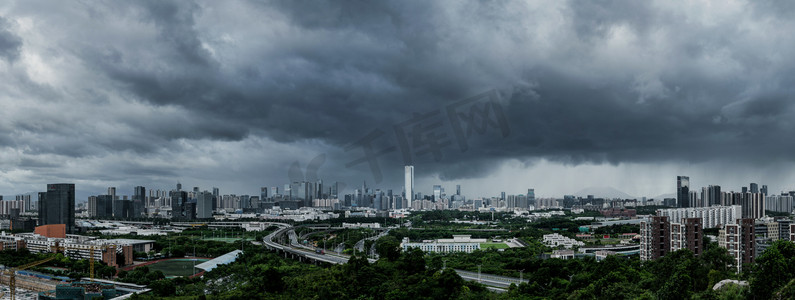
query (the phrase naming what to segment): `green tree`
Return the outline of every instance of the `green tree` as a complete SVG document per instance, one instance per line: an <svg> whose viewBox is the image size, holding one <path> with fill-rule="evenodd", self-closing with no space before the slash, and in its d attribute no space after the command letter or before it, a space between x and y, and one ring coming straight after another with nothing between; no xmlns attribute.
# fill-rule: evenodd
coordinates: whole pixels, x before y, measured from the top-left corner
<svg viewBox="0 0 795 300"><path fill-rule="evenodd" d="M164 280L159 280L154 282L149 285L155 295L161 297L167 297L175 295L176 291L176 286L172 280L166 279L162 279Z"/></svg>
<svg viewBox="0 0 795 300"><path fill-rule="evenodd" d="M390 261L396 261L400 256L401 251L400 246L400 242L393 236L386 235L382 237L377 240L376 247L376 251L380 257L385 258Z"/></svg>
<svg viewBox="0 0 795 300"><path fill-rule="evenodd" d="M751 275L750 286L751 294L760 299L770 299L774 291L778 290L795 277L795 244L788 241L779 240L775 242L757 259Z"/></svg>

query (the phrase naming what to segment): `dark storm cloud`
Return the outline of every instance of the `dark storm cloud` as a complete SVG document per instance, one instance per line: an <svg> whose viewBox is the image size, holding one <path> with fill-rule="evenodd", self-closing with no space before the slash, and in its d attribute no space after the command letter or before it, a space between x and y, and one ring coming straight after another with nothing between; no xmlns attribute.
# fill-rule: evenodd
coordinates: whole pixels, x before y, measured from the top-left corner
<svg viewBox="0 0 795 300"><path fill-rule="evenodd" d="M443 130L453 139L441 158L417 157L419 175L437 173L443 180L484 177L509 158L531 166L534 159L546 159L568 165L588 163L699 162L716 158L760 162L772 159L795 160L790 151L795 123L788 121L792 111L793 60L787 55L795 43L787 34L794 25L778 15L780 10L762 4L712 7L681 7L665 2L608 1L535 3L531 2L327 1L207 2L147 1L124 3L97 3L89 8L66 5L56 13L30 8L22 1L0 20L0 57L26 65L6 72L8 98L22 98L40 106L13 108L21 115L9 116L0 125L12 129L0 139L30 155L54 154L76 158L101 157L122 154L153 161L143 168L124 167L134 174L181 175L159 160L189 153L214 168L220 154L245 155L263 146L241 145L251 140L319 148L299 159L304 166L318 153L328 153L324 168L353 176L371 171L366 164L345 167L362 152L347 147L377 128L384 134L375 147L398 146L393 127L419 114L443 110L460 99L496 88L511 131L504 137L495 129L468 138L469 150L459 150L448 123ZM386 180L398 180L403 158L398 150L378 158ZM268 158L283 162L285 178L291 162L304 153L273 151ZM220 143L235 144L239 149L215 149ZM21 165L44 169L32 158ZM21 56L23 37L28 54ZM73 115L58 114L69 107Z"/></svg>
<svg viewBox="0 0 795 300"><path fill-rule="evenodd" d="M265 9L283 15L299 36L271 42L286 44L275 54L263 54L248 58L254 65L236 74L225 74L201 46L193 16L203 12L195 5L178 6L162 2L145 5L148 16L157 26L160 36L155 48L166 57L183 58L168 61L169 69L116 61L102 66L109 76L145 101L180 105L199 115L223 119L238 126L218 131L187 126L210 137L242 138L250 127L283 143L304 139L321 139L338 146L349 144L368 132L362 128L388 128L413 114L432 110L482 89L533 83L533 99L523 99L522 95L504 95L512 100L506 104L514 134L502 140L475 144L474 150L466 153L449 152L438 166L446 178L481 176L499 159L521 157L545 157L568 163L679 160L702 160L717 155L744 155L749 148L743 145L745 134L759 127L766 131L792 128L771 128L766 121L750 121L760 111L780 115L775 103L753 99L727 123L720 123L722 107L738 100L744 88L742 79L709 78L686 64L725 50L735 57L729 62L744 64L743 58L753 61L757 56L732 49L731 27L722 32L712 28L696 28L683 40L672 36L673 50L682 62L670 60L664 72L649 71L663 90L647 95L635 89L644 66L583 66L582 72L606 71L613 67L621 70L596 79L563 70L590 56L623 26L643 42L662 27L672 27L675 34L679 29L670 15L655 12L649 3L606 2L571 5L565 13L577 38L557 45L567 55L552 61L532 61L535 57L517 56L511 63L517 70L501 70L488 50L494 43L477 44L478 36L466 37L470 29L482 30L486 41L512 40L510 53L534 50L534 44L523 41L527 35L510 27L522 25L520 17L508 15L509 5L483 3L449 7L425 2L320 2L278 1L267 4ZM461 12L461 18L437 17L441 12ZM321 44L308 41L311 36L330 39ZM403 163L399 160L387 160L390 169ZM444 166L462 160L470 163L450 166L448 173ZM180 131L179 136L199 138ZM283 67L281 73L268 70ZM743 68L753 69L751 62ZM267 26L267 21L254 25Z"/></svg>
<svg viewBox="0 0 795 300"><path fill-rule="evenodd" d="M22 39L11 31L11 23L0 15L0 57L5 58L7 61L12 62L18 58L20 54L20 49L22 45Z"/></svg>

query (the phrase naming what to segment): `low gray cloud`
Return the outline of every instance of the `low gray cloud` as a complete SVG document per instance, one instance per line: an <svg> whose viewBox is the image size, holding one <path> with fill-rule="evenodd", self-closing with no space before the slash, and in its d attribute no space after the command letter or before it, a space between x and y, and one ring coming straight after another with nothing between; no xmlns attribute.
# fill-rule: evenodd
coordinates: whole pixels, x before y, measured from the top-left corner
<svg viewBox="0 0 795 300"><path fill-rule="evenodd" d="M20 54L20 49L22 45L22 39L18 36L12 32L12 23L4 18L0 17L0 56L10 62L17 60Z"/></svg>

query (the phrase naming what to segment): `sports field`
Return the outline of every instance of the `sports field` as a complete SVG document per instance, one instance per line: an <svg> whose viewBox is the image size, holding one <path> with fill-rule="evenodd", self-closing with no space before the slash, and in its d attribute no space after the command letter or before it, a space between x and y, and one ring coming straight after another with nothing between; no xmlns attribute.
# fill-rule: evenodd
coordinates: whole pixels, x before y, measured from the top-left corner
<svg viewBox="0 0 795 300"><path fill-rule="evenodd" d="M489 248L498 249L505 249L510 247L504 243L481 243L480 245L481 249L491 249Z"/></svg>
<svg viewBox="0 0 795 300"><path fill-rule="evenodd" d="M166 277L189 276L202 271L203 270L197 269L195 273L193 269L194 263L193 259L172 259L158 262L148 265L150 271L154 271L159 270L163 272ZM207 259L196 259L195 265L197 265L203 262L207 261Z"/></svg>

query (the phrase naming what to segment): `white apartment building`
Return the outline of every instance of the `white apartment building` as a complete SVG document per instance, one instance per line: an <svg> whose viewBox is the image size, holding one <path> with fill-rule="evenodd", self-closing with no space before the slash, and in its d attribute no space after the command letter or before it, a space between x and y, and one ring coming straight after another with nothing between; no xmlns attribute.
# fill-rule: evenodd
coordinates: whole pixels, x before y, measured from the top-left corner
<svg viewBox="0 0 795 300"><path fill-rule="evenodd" d="M738 205L733 205L731 206L692 207L686 208L681 208L663 209L657 210L657 216L665 216L669 217L669 222L674 223L682 223L684 218L701 218L702 220L703 228L716 228L726 224L735 224L738 219L742 218L742 207Z"/></svg>

